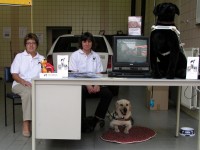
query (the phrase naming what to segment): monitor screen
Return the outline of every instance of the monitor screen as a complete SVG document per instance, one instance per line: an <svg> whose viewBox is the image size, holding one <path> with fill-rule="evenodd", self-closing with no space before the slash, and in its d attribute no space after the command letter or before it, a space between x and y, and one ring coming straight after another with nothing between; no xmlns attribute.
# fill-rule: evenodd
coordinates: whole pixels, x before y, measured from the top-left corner
<svg viewBox="0 0 200 150"><path fill-rule="evenodd" d="M114 36L113 43L113 69L116 70L141 70L141 67L150 67L149 50L149 39L148 37L140 36Z"/></svg>

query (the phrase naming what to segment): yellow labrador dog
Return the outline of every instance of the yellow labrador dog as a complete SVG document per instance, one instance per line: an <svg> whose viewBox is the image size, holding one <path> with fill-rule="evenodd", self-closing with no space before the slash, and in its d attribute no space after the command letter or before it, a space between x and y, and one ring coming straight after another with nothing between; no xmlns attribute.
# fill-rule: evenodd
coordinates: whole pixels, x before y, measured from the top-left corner
<svg viewBox="0 0 200 150"><path fill-rule="evenodd" d="M117 132L121 132L120 131L118 127L119 126L125 126L124 133L127 134L128 134L130 129L131 129L132 125L132 118L131 105L130 101L125 99L121 99L121 100L116 101L115 106L115 112L113 114L112 121L110 123L110 127L114 129L116 133Z"/></svg>

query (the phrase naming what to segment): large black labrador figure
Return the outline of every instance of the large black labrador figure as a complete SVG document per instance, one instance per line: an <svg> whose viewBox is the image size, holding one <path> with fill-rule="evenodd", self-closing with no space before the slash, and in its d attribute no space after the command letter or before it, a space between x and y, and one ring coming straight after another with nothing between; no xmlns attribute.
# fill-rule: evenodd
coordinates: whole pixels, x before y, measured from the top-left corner
<svg viewBox="0 0 200 150"><path fill-rule="evenodd" d="M178 34L174 22L175 14L179 15L179 10L177 6L171 3L161 3L155 7L153 12L157 19L156 23L154 27L160 27L158 28L157 28L151 32L150 41L150 48L151 52L150 54L151 58L151 62L152 74L153 78L163 78L172 79L176 77L179 78L185 78L186 76L186 72L187 60L183 52L182 46L180 46L180 42ZM176 30L170 30L171 27Z"/></svg>

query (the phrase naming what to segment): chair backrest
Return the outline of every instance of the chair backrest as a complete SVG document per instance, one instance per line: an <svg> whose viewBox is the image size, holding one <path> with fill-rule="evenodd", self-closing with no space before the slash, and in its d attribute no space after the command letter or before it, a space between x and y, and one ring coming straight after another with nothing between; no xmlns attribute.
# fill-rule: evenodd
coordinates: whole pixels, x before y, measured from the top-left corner
<svg viewBox="0 0 200 150"><path fill-rule="evenodd" d="M4 67L4 78L5 82L13 82L13 80L12 75L10 71L10 67Z"/></svg>

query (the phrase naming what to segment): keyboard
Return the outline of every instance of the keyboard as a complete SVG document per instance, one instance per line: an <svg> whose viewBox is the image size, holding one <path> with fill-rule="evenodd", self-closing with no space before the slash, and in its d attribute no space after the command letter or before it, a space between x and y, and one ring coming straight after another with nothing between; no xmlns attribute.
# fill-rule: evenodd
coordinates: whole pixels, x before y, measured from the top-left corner
<svg viewBox="0 0 200 150"><path fill-rule="evenodd" d="M122 77L127 78L151 78L151 74L149 73L140 73L142 72L138 73L130 73L116 72L109 72L108 75L108 77L115 77L124 78Z"/></svg>

